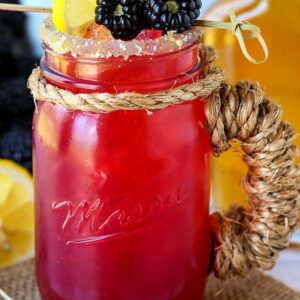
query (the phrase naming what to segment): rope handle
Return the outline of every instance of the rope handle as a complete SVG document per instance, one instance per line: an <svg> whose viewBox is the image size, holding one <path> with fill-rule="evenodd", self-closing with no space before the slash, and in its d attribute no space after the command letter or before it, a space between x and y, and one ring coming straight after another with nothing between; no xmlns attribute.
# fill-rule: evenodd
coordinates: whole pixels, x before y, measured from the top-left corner
<svg viewBox="0 0 300 300"><path fill-rule="evenodd" d="M206 111L208 130L212 137L212 143L216 156L230 148L229 142L234 139L241 143L244 161L248 167L248 173L243 181L245 190L248 196L249 204L247 208L234 206L223 215L218 212L211 217L216 247L215 264L215 274L221 278L228 278L238 275L244 276L253 268L271 269L275 265L280 250L288 247L291 235L296 226L298 218L300 184L299 179L299 168L293 161L299 151L293 143L294 131L291 126L281 120L280 107L269 100L265 97L260 87L247 81L234 86L224 83L219 91L213 93L206 104Z"/></svg>
<svg viewBox="0 0 300 300"><path fill-rule="evenodd" d="M270 269L275 265L279 252L288 246L292 233L297 225L299 205L300 175L299 168L293 161L298 154L298 150L293 143L294 131L291 125L281 121L281 108L266 97L259 86L248 81L232 86L224 82L220 89L209 96L206 105L206 112L208 131L211 135L214 153L217 157L223 152L230 148L230 140L238 140L242 147L243 159L248 167L248 174L243 180L243 185L248 197L248 208L233 206L224 214L216 213L211 216L211 220L215 245L215 256L214 269L217 277L225 279L233 277L237 275L244 276L253 268Z"/></svg>
<svg viewBox="0 0 300 300"><path fill-rule="evenodd" d="M236 36L238 42L240 46L241 50L244 55L251 63L256 64L262 64L267 61L269 54L268 48L264 39L262 35L261 36L261 31L259 27L249 23L245 22L238 21L237 17L233 9L229 9L229 15L231 22L223 22L204 20L197 20L195 24L196 26L222 29L231 30L233 35ZM247 49L245 41L251 39L256 39L257 39L261 46L264 53L264 58L261 60L259 60L250 55ZM248 33L242 33L244 32L250 32Z"/></svg>
<svg viewBox="0 0 300 300"><path fill-rule="evenodd" d="M280 251L288 247L293 232L296 228L300 206L300 167L293 162L298 155L298 149L293 143L295 136L293 127L281 119L281 107L266 97L260 86L249 81L240 82L234 86L223 80L219 87L205 97L206 129L211 138L213 153L217 157L229 149L231 140L238 141L241 145L244 161L248 167L248 172L243 181L244 188L248 197L248 207L234 205L225 213L215 213L210 217L215 248L214 265L214 271L216 276L223 279L227 279L237 276L245 276L252 268L270 269L275 265ZM217 68L215 64L217 56L213 48L201 46L200 55L204 65L203 69L205 78L215 72Z"/></svg>

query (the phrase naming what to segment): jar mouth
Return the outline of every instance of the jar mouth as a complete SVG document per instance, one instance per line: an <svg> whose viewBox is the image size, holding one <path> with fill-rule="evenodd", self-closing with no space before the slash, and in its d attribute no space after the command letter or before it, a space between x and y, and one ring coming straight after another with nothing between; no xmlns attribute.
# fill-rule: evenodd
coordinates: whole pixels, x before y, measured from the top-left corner
<svg viewBox="0 0 300 300"><path fill-rule="evenodd" d="M193 29L180 34L171 33L156 39L142 40L132 40L128 41L118 40L100 40L83 38L67 34L59 31L54 25L50 16L48 16L44 21L41 27L40 33L43 43L46 47L59 54L68 54L74 57L78 58L79 56L89 58L103 58L118 57L127 58L131 56L150 56L164 54L180 50L190 45L200 41L203 32L198 28L193 28Z"/></svg>
<svg viewBox="0 0 300 300"><path fill-rule="evenodd" d="M114 93L118 92L129 92L150 93L172 88L178 85L185 84L196 79L200 75L201 62L198 49L199 42L188 45L183 49L168 53L149 56L133 56L126 59L122 57L99 58L82 56L74 57L69 54L60 54L54 51L46 45L42 44L45 52L40 64L42 70L43 76L57 86L64 88L70 89L74 92L89 92L93 91Z"/></svg>

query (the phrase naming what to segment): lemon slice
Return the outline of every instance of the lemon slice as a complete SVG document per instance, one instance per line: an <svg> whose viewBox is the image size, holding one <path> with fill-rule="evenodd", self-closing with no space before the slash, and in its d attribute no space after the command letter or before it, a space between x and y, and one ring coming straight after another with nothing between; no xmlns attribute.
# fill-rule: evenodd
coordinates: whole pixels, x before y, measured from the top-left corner
<svg viewBox="0 0 300 300"><path fill-rule="evenodd" d="M34 234L34 219L33 196L33 182L31 174L23 167L9 160L0 160L0 267L5 267L24 260L33 256Z"/></svg>
<svg viewBox="0 0 300 300"><path fill-rule="evenodd" d="M57 29L63 32L69 33L69 34L82 36L85 32L89 24L93 21L95 16L96 0L53 0L53 12L52 16L53 22Z"/></svg>
<svg viewBox="0 0 300 300"><path fill-rule="evenodd" d="M10 176L4 174L0 174L1 189L0 198L0 206L3 205L8 196L13 185L13 181Z"/></svg>

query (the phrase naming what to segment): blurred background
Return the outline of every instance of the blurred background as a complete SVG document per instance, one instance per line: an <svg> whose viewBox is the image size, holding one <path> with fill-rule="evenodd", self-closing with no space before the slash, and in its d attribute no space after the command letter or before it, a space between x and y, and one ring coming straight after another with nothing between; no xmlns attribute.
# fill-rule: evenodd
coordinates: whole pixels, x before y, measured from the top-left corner
<svg viewBox="0 0 300 300"><path fill-rule="evenodd" d="M5 158L10 159L22 165L31 172L31 140L30 136L31 126L31 121L34 105L27 87L27 78L30 73L33 66L37 64L38 60L33 51L35 47L31 45L27 37L29 36L26 28L27 18L24 14L12 12L0 12L0 85L0 158ZM1 1L0 2L11 3L19 3L15 0Z"/></svg>
<svg viewBox="0 0 300 300"><path fill-rule="evenodd" d="M226 77L233 83L239 80L251 79L260 83L265 89L268 95L281 104L284 110L284 118L295 125L296 132L300 132L299 104L300 94L300 61L299 57L300 37L300 0L203 0L203 7L201 17L212 20L228 21L227 13L230 8L234 8L240 20L247 21L260 26L269 48L271 58L263 65L253 65L244 58L235 39L229 31L211 29L205 31L204 42L217 48L220 58L218 62L225 70ZM32 159L31 148L31 120L34 108L34 104L27 88L27 78L33 67L37 66L42 53L40 45L39 28L44 16L40 14L25 14L10 12L0 12L0 155L0 159L6 159L11 160L24 167L31 173L31 163ZM241 185L241 178L247 172L241 161L241 156L237 145L233 145L232 150L213 162L213 185L212 192L215 209L223 210L234 203L246 203L246 198ZM46 6L51 6L52 0L20 0L22 4ZM252 55L256 57L262 56L262 52L257 42L253 41L247 44ZM14 256L3 262L3 254L0 246L0 267L14 262ZM290 255L285 264L295 265L296 257L291 260ZM25 253L24 247L19 249L14 255L21 256ZM1 196L0 198L0 245L1 241ZM16 0L3 0L4 3L20 3ZM296 233L294 239L300 241ZM290 274L289 282L294 281ZM21 242L16 239L15 245ZM298 138L297 143L300 147L300 142Z"/></svg>

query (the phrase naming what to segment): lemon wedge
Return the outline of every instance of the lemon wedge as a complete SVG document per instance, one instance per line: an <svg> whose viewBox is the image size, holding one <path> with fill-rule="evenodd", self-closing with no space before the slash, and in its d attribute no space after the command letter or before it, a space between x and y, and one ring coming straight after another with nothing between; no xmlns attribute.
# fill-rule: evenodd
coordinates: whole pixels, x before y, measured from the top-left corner
<svg viewBox="0 0 300 300"><path fill-rule="evenodd" d="M74 35L83 36L89 24L93 21L95 16L96 0L53 0L53 11L52 18L53 22L57 29L63 32L68 33Z"/></svg>
<svg viewBox="0 0 300 300"><path fill-rule="evenodd" d="M33 195L33 182L31 174L23 167L9 160L0 160L0 267L5 267L24 260L33 256L34 236L34 218Z"/></svg>

